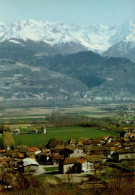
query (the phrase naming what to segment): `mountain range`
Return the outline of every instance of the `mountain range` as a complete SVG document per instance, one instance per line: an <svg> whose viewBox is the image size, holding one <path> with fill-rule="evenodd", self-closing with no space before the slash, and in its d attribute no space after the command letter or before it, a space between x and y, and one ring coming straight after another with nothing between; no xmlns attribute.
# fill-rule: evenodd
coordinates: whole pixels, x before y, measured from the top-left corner
<svg viewBox="0 0 135 195"><path fill-rule="evenodd" d="M35 46L32 47L37 47L39 51L47 55L56 54L67 54L76 53L80 51L92 51L101 54L105 56L118 57L125 57L130 59L134 61L135 41L135 24L130 21L124 24L120 25L108 26L100 25L80 26L68 24L38 21L32 20L19 21L19 22L8 25L3 25L5 24L0 23L0 42L5 42L12 45L15 44L26 49L30 48L28 42Z"/></svg>
<svg viewBox="0 0 135 195"><path fill-rule="evenodd" d="M57 23L43 22L28 20L9 25L0 24L0 106L8 107L41 106L47 106L77 104L86 105L92 102L116 102L135 101L135 80L134 76L135 72L135 57L134 53L135 49L135 26L131 21L119 26L113 26L93 25L88 27L64 24Z"/></svg>

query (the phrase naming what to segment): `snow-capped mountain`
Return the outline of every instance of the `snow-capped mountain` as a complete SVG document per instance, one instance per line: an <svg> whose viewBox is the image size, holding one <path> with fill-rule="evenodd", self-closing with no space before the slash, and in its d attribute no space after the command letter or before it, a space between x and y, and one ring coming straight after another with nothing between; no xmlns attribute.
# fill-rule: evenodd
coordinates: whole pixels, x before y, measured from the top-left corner
<svg viewBox="0 0 135 195"><path fill-rule="evenodd" d="M135 26L130 20L129 24L125 24L121 26L122 27L117 29L119 29L115 37L111 37L112 44L113 43L111 47L106 50L108 51L105 51L103 55L105 56L114 57L124 57L128 58L133 61L135 61ZM119 41L119 42L114 41L117 36Z"/></svg>
<svg viewBox="0 0 135 195"><path fill-rule="evenodd" d="M15 44L22 44L17 40L22 40L24 41L31 40L35 42L43 42L51 46L55 46L58 45L60 46L64 44L71 44L82 46L86 50L90 50L98 53L102 53L106 51L113 46L122 42L128 44L128 49L130 49L134 48L135 44L135 26L131 21L122 25L118 26L105 26L101 25L81 26L66 24L61 23L45 22L32 20L29 20L25 21L20 21L16 23L9 25L5 26L7 25L0 24L0 41L2 42L6 40L11 40L9 41ZM122 49L124 48L120 46Z"/></svg>
<svg viewBox="0 0 135 195"><path fill-rule="evenodd" d="M0 37L2 37L4 35L5 31L5 25L4 24L0 22Z"/></svg>

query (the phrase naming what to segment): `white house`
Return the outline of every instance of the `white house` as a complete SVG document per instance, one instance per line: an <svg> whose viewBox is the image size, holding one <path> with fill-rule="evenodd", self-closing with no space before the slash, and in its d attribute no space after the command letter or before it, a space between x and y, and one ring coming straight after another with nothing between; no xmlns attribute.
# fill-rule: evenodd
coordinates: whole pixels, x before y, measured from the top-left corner
<svg viewBox="0 0 135 195"><path fill-rule="evenodd" d="M38 162L34 159L30 158L26 158L22 160L24 161L23 162L24 172L30 171L31 172L36 172L37 174L39 165Z"/></svg>
<svg viewBox="0 0 135 195"><path fill-rule="evenodd" d="M83 149L79 149L77 148L72 151L74 152L69 155L71 157L79 157L87 155L83 153Z"/></svg>
<svg viewBox="0 0 135 195"><path fill-rule="evenodd" d="M64 161L60 161L59 165L59 169L60 173L65 173L63 174L71 172L69 173L71 173L75 172L74 168L76 167L74 166L76 162L77 163L80 158L65 158L65 160Z"/></svg>
<svg viewBox="0 0 135 195"><path fill-rule="evenodd" d="M122 152L124 153L120 153L118 154L118 158L119 162L121 160L131 159L135 159L135 152L124 152L126 153Z"/></svg>
<svg viewBox="0 0 135 195"><path fill-rule="evenodd" d="M46 128L45 127L41 127L41 132L42 134L46 134Z"/></svg>
<svg viewBox="0 0 135 195"><path fill-rule="evenodd" d="M78 160L78 166L79 170L77 171L82 172L89 172L94 171L94 167L93 163L84 158L82 158Z"/></svg>
<svg viewBox="0 0 135 195"><path fill-rule="evenodd" d="M66 158L63 162L59 164L59 169L60 173L79 173L86 172L90 172L94 171L94 166L93 162L91 162L88 160L82 157L83 158L77 157L75 158Z"/></svg>
<svg viewBox="0 0 135 195"><path fill-rule="evenodd" d="M14 129L12 133L14 134L12 135L19 135L20 133L20 129Z"/></svg>
<svg viewBox="0 0 135 195"><path fill-rule="evenodd" d="M67 156L71 158L74 157L81 157L86 155L83 151L83 150L84 149L75 147L69 146L68 145L65 149L67 154L69 155Z"/></svg>

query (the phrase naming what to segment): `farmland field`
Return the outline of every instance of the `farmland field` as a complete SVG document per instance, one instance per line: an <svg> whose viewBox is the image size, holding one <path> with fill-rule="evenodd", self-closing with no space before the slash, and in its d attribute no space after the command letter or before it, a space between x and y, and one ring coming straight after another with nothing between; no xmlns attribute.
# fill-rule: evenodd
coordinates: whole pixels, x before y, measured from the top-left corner
<svg viewBox="0 0 135 195"><path fill-rule="evenodd" d="M64 127L62 128L47 128L47 134L40 134L22 135L14 135L14 138L16 145L21 144L23 144L29 146L40 145L47 144L48 141L52 138L54 138L60 140L64 140L66 141L70 139L71 137L76 140L82 138L82 137L91 138L99 138L106 135L115 136L117 136L117 133L109 131L103 130L98 130L93 128L79 127Z"/></svg>
<svg viewBox="0 0 135 195"><path fill-rule="evenodd" d="M57 107L51 108L45 107L39 108L41 107L35 108L17 108L0 110L0 119L2 119L9 122L17 120L17 122L23 120L21 121L30 120L34 120L39 119L40 121L44 120L46 116L50 115L55 112L58 112L62 114L74 114L72 115L80 114L84 116L87 116L97 118L108 117L112 117L117 115L116 109L117 105L116 104L112 104L110 105L104 105L78 106L73 106L66 108L55 108ZM113 109L111 110L106 110L108 109Z"/></svg>

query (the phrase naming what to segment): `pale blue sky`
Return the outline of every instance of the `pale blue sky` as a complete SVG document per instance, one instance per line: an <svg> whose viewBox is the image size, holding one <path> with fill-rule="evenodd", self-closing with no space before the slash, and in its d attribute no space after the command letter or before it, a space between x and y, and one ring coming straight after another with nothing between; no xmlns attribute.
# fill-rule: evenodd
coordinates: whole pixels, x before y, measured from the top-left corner
<svg viewBox="0 0 135 195"><path fill-rule="evenodd" d="M0 22L8 24L22 20L32 19L39 20L46 20L54 22L56 21L66 23L70 23L75 24L82 25L101 24L106 25L121 24L130 20L135 21L135 0L0 0Z"/></svg>

